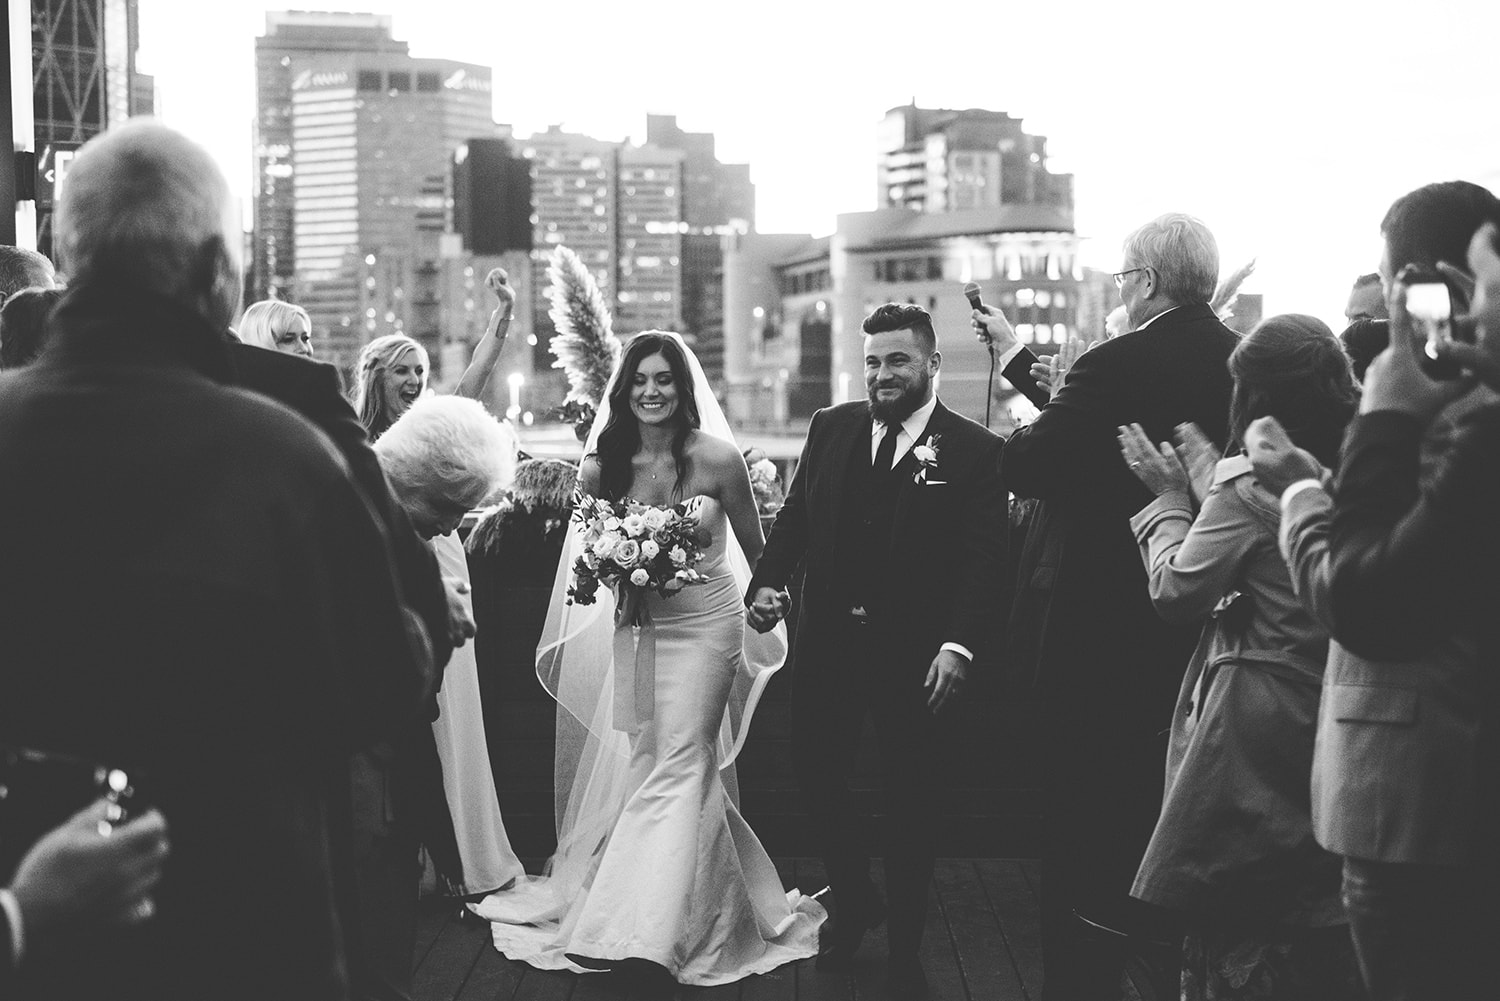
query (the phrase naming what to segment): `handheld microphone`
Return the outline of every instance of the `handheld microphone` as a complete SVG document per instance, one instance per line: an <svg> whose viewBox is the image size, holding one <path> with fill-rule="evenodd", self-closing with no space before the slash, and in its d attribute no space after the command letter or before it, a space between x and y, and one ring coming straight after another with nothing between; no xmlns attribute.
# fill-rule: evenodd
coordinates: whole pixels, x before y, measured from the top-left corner
<svg viewBox="0 0 1500 1001"><path fill-rule="evenodd" d="M963 292L973 310L980 310L984 307L980 295L981 288L979 284L975 282L969 282L963 288Z"/></svg>
<svg viewBox="0 0 1500 1001"><path fill-rule="evenodd" d="M990 357L990 371L986 395L985 428L990 426L991 405L994 394L994 380L996 359L992 339L987 328L981 324L977 331L978 337L985 345ZM979 283L971 282L964 284L963 291L972 309L978 311L983 309Z"/></svg>

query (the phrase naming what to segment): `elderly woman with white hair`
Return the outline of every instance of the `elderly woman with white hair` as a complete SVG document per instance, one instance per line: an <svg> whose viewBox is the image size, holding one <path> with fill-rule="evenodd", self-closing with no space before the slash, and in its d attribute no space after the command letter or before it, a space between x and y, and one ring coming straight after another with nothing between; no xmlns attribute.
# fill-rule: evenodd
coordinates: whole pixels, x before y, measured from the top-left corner
<svg viewBox="0 0 1500 1001"><path fill-rule="evenodd" d="M312 327L309 314L304 308L281 300L261 300L247 308L236 331L241 342L253 346L311 358L313 354L311 339Z"/></svg>
<svg viewBox="0 0 1500 1001"><path fill-rule="evenodd" d="M512 429L489 414L478 402L456 396L418 398L373 446L396 494L418 533L433 544L443 575L464 582L462 601L467 601L469 570L457 529L465 514L512 483L519 445ZM441 850L432 853L440 873L458 896L490 892L510 883L524 871L510 845L501 816L485 736L476 657L472 643L457 647L445 670L437 697L439 714L432 726L459 858L445 859Z"/></svg>

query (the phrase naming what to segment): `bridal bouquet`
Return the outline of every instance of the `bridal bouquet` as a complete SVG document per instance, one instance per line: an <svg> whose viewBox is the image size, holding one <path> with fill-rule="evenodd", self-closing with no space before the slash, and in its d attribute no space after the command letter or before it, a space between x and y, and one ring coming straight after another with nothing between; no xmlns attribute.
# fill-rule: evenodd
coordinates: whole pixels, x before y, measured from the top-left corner
<svg viewBox="0 0 1500 1001"><path fill-rule="evenodd" d="M709 578L693 568L704 556L697 537L698 523L683 504L661 508L626 499L612 502L579 492L575 495L574 518L582 524L584 551L573 562L574 584L567 591L570 602L585 605L594 604L600 583L617 587L624 597L633 589L638 594L651 589L666 597L688 585L702 583Z"/></svg>

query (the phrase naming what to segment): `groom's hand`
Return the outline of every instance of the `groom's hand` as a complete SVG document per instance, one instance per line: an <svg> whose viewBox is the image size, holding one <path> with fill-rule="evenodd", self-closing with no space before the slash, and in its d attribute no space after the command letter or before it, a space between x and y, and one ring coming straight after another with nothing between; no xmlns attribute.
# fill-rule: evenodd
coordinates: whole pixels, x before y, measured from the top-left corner
<svg viewBox="0 0 1500 1001"><path fill-rule="evenodd" d="M788 593L771 587L761 587L756 590L747 609L747 623L759 633L764 633L772 629L785 615L790 606L790 597Z"/></svg>
<svg viewBox="0 0 1500 1001"><path fill-rule="evenodd" d="M924 687L929 693L928 708L935 715L939 714L964 687L969 663L967 659L953 650L941 650L933 660L928 672Z"/></svg>

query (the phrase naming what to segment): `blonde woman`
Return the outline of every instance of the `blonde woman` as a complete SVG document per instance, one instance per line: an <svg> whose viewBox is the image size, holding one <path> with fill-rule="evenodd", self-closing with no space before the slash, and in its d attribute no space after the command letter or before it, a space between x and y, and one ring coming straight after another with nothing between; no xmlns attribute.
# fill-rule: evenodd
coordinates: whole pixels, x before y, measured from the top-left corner
<svg viewBox="0 0 1500 1001"><path fill-rule="evenodd" d="M243 343L253 346L311 358L313 354L311 339L312 324L305 308L279 300L264 300L253 304L246 310L236 332Z"/></svg>

